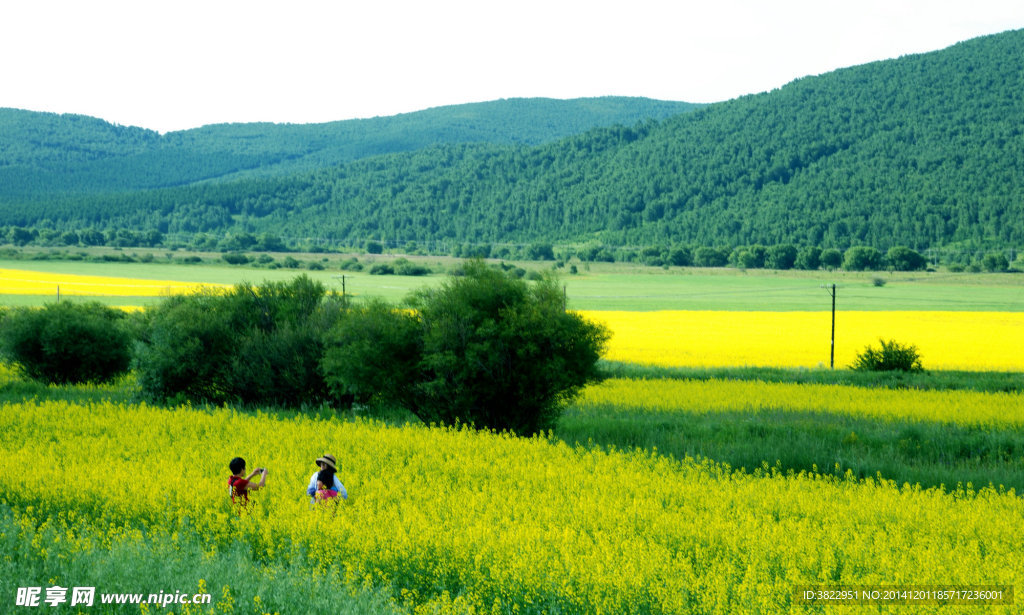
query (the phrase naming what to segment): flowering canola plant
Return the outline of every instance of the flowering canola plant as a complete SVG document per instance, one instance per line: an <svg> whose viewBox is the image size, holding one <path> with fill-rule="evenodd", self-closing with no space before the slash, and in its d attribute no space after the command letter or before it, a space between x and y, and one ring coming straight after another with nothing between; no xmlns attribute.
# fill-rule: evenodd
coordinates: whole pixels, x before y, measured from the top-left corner
<svg viewBox="0 0 1024 615"><path fill-rule="evenodd" d="M465 612L680 613L780 613L805 609L793 602L795 583L1019 585L1024 579L1024 533L1020 532L1024 503L1016 494L989 490L948 493L889 483L776 472L738 473L712 463L670 459L643 451L608 451L572 446L546 438L527 439L466 429L276 417L222 409L164 408L135 404L27 400L0 405L0 501L41 521L72 515L77 522L106 527L196 531L213 550L241 542L267 561L302 562L314 571L340 565L354 581L401 588L401 596L423 612L458 601ZM313 508L304 492L315 458L327 452L337 455L350 498L336 510ZM227 462L237 454L246 458L250 468L269 467L268 487L253 494L250 510L241 515L228 503ZM39 478L57 464L68 481L59 489Z"/></svg>
<svg viewBox="0 0 1024 615"><path fill-rule="evenodd" d="M635 379L615 378L585 388L575 403L582 408L589 406L612 406L652 412L686 412L702 414L716 412L755 412L781 409L791 412L818 412L884 420L913 420L975 426L1024 427L1024 395L1018 393L874 388L821 384L770 383L758 381L691 380L677 379Z"/></svg>
<svg viewBox="0 0 1024 615"><path fill-rule="evenodd" d="M56 295L58 287L61 295L92 296L134 296L139 297L162 296L192 292L203 287L225 287L229 285L205 283L83 275L10 269L0 269L0 294L27 295Z"/></svg>
<svg viewBox="0 0 1024 615"><path fill-rule="evenodd" d="M748 366L809 367L829 365L831 344L831 312L658 311L650 312L601 311L582 311L587 318L608 325L613 335L605 358L616 361L667 366ZM868 344L878 346L879 337L918 346L926 369L943 369L1024 371L1024 312L865 311L841 312L836 313L835 366L849 366Z"/></svg>

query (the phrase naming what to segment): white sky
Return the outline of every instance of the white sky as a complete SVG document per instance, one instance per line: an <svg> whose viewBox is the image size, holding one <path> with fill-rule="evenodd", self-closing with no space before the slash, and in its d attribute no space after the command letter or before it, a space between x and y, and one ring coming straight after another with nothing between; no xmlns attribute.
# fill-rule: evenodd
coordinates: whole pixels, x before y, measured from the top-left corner
<svg viewBox="0 0 1024 615"><path fill-rule="evenodd" d="M799 77L906 54L935 50L969 38L1024 27L1024 0L639 0L519 0L510 3L491 0L196 0L0 0L0 107L87 114L114 122L166 131L224 122L317 122L400 113L442 105L518 97L568 98L609 95L637 96L693 102L714 102L775 88Z"/></svg>

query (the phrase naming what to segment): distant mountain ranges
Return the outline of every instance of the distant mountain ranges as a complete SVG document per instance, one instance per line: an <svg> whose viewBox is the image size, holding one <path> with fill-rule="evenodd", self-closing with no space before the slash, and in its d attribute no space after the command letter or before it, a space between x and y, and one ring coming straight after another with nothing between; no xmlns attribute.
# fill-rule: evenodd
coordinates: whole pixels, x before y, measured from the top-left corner
<svg viewBox="0 0 1024 615"><path fill-rule="evenodd" d="M228 124L166 134L110 124L90 117L0 109L0 226L67 232L128 230L153 237L273 235L285 243L360 246L371 240L389 245L552 243L556 245L737 247L751 244L809 246L966 250L1024 248L1024 30L970 40L940 51L862 65L796 81L774 91L707 105L612 97L574 100L516 99L438 108L396 116L310 125Z"/></svg>

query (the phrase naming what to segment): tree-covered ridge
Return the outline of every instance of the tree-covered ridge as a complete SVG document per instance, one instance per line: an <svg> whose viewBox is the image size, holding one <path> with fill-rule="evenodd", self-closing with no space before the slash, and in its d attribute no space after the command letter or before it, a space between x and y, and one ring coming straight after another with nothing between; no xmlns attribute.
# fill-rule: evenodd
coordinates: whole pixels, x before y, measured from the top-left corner
<svg viewBox="0 0 1024 615"><path fill-rule="evenodd" d="M884 252L895 245L921 249L955 245L998 248L1024 246L1024 186L1019 180L1024 141L1018 118L1024 117L1024 30L970 40L941 51L864 65L795 81L778 90L711 105L665 119L599 128L544 144L448 143L408 152L373 156L307 173L153 191L57 199L4 213L0 224L155 228L165 233L273 232L291 242L308 238L357 246L370 238L400 244L409 241L592 243L635 246L680 245L732 247L756 244L845 248L864 243Z"/></svg>
<svg viewBox="0 0 1024 615"><path fill-rule="evenodd" d="M693 104L621 97L568 100L514 99L441 107L393 116L315 124L221 124L161 135L145 129L119 126L85 116L0 109L0 200L31 200L69 192L79 194L179 186L207 180L275 175L306 171L386 153L411 151L442 143L461 143L540 144L600 126L666 117L696 108Z"/></svg>
<svg viewBox="0 0 1024 615"><path fill-rule="evenodd" d="M725 245L793 243L844 246L863 242L884 249L899 243L919 248L970 240L1019 245L1024 241L1024 188L1018 180L1024 142L1018 122L1024 113L1023 31L968 41L943 51L870 64L798 81L772 92L711 105L692 113L637 127L601 129L538 148L462 150L459 164L449 165L450 151L371 161L314 177L313 185L334 195L312 211L320 222L349 235L378 233L381 237L418 238L435 233L466 239L535 238L566 240L594 237L610 243L641 245L668 242ZM309 227L292 217L295 232Z"/></svg>

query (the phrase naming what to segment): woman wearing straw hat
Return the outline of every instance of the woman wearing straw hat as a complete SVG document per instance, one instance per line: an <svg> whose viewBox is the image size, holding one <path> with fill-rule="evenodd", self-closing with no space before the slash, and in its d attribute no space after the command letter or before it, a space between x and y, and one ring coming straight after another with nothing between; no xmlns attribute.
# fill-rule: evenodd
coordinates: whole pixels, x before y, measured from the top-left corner
<svg viewBox="0 0 1024 615"><path fill-rule="evenodd" d="M311 497L311 502L315 502L317 498L318 487L320 482L328 490L336 492L338 496L343 499L347 499L347 491L336 475L338 470L336 459L333 455L324 455L315 461L320 470L313 473L307 488L307 495Z"/></svg>

